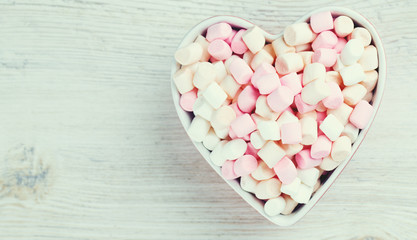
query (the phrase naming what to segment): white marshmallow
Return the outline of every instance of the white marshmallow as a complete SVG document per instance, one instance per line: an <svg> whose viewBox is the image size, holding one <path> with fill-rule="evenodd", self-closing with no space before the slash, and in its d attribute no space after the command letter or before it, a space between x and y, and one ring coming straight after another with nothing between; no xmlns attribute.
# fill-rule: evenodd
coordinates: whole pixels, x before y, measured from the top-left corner
<svg viewBox="0 0 417 240"><path fill-rule="evenodd" d="M284 111L280 116L277 121L279 128L281 128L283 124L290 123L298 122L298 118L293 114L289 111Z"/></svg>
<svg viewBox="0 0 417 240"><path fill-rule="evenodd" d="M353 64L353 65L345 67L344 68L340 70L340 74L343 80L344 85L346 86L350 86L360 82L364 80L365 78L365 74L361 65L357 63Z"/></svg>
<svg viewBox="0 0 417 240"><path fill-rule="evenodd" d="M313 187L306 186L305 184L301 184L297 193L290 196L294 199L293 200L299 203L307 203L310 199L313 192Z"/></svg>
<svg viewBox="0 0 417 240"><path fill-rule="evenodd" d="M257 198L260 199L264 200L278 197L281 193L280 189L281 187L281 182L276 178L270 178L272 179L264 180L262 181L257 184L254 191Z"/></svg>
<svg viewBox="0 0 417 240"><path fill-rule="evenodd" d="M274 60L273 56L270 55L266 50L262 49L256 53L252 59L250 66L252 69L256 69L260 65L263 63L273 64Z"/></svg>
<svg viewBox="0 0 417 240"><path fill-rule="evenodd" d="M295 47L295 51L298 53L306 51L311 51L312 49L311 44L309 43L305 43L307 44L296 45Z"/></svg>
<svg viewBox="0 0 417 240"><path fill-rule="evenodd" d="M230 74L230 65L233 61L234 60L238 58L240 58L240 57L236 55L233 55L230 57L225 61L224 62L225 67L228 74Z"/></svg>
<svg viewBox="0 0 417 240"><path fill-rule="evenodd" d="M240 185L242 189L248 192L254 193L254 192L256 185L260 182L255 179L249 174L250 175L241 176L240 181Z"/></svg>
<svg viewBox="0 0 417 240"><path fill-rule="evenodd" d="M219 141L220 143L220 138L216 135L213 129L210 129L208 133L205 137L203 141L203 145L209 150L213 150L217 144Z"/></svg>
<svg viewBox="0 0 417 240"><path fill-rule="evenodd" d="M239 83L237 83L231 75L227 75L220 84L220 87L225 91L229 98L233 99L241 86Z"/></svg>
<svg viewBox="0 0 417 240"><path fill-rule="evenodd" d="M316 119L308 116L307 117L303 117L300 121L302 132L302 139L301 144L306 145L311 145L316 141L318 137L317 134L318 132Z"/></svg>
<svg viewBox="0 0 417 240"><path fill-rule="evenodd" d="M353 33L352 32L354 28L354 24L351 18L350 18L346 16L338 16L334 21L334 26L335 32L337 36L342 38L345 37L351 33Z"/></svg>
<svg viewBox="0 0 417 240"><path fill-rule="evenodd" d="M349 155L351 151L351 143L352 145L350 138L346 136L341 136L335 141L334 142L332 146L331 155L331 156L334 161L340 162L346 159Z"/></svg>
<svg viewBox="0 0 417 240"><path fill-rule="evenodd" d="M323 79L318 79L312 82L311 82L305 86L304 87L301 92L301 97L304 102L311 105L314 105L318 103L323 99L329 96L331 93L330 87L328 86L323 77Z"/></svg>
<svg viewBox="0 0 417 240"><path fill-rule="evenodd" d="M244 60L249 66L254 56L254 54L252 52L248 51L244 53L242 57L243 61ZM231 56L236 56L234 55L233 55Z"/></svg>
<svg viewBox="0 0 417 240"><path fill-rule="evenodd" d="M192 90L193 90L194 87L193 82L193 74L189 68L182 68L176 72L173 77L173 80L176 86L179 93L182 94L183 94Z"/></svg>
<svg viewBox="0 0 417 240"><path fill-rule="evenodd" d="M260 160L259 162L258 160L258 166L251 174L253 178L260 181L260 180L264 180L269 179L276 175L273 169L269 168L264 161Z"/></svg>
<svg viewBox="0 0 417 240"><path fill-rule="evenodd" d="M210 158L214 165L221 167L227 159L224 153L224 146L229 142L226 140L221 140L223 141L218 142L211 153L210 154Z"/></svg>
<svg viewBox="0 0 417 240"><path fill-rule="evenodd" d="M358 62L362 67L364 71L368 71L375 70L377 67L378 69L378 60L377 49L372 45L365 47L364 53L362 55Z"/></svg>
<svg viewBox="0 0 417 240"><path fill-rule="evenodd" d="M319 170L316 168L310 168L308 169L297 169L298 174L298 178L300 179L302 183L310 187L313 187L316 183L320 175L319 174Z"/></svg>
<svg viewBox="0 0 417 240"><path fill-rule="evenodd" d="M213 82L204 90L203 95L203 96L208 103L215 109L218 109L227 98L227 94L224 91L218 84L217 82Z"/></svg>
<svg viewBox="0 0 417 240"><path fill-rule="evenodd" d="M284 75L288 74L292 72L297 72L301 71L304 67L304 63L303 59L300 54L294 53L286 53L276 58L275 67L278 73L282 75Z"/></svg>
<svg viewBox="0 0 417 240"><path fill-rule="evenodd" d="M203 49L201 45L197 43L192 43L190 44L177 50L175 54L175 57L176 61L182 65L188 65L199 61L201 58L203 54Z"/></svg>
<svg viewBox="0 0 417 240"><path fill-rule="evenodd" d="M207 120L208 121L210 121L212 117L212 115L214 111L213 107L209 104L208 104L204 98L200 97L198 97L195 102L193 106L193 112L195 116L199 116Z"/></svg>
<svg viewBox="0 0 417 240"><path fill-rule="evenodd" d="M328 157L323 158L323 160L320 165L319 168L325 171L330 171L334 170L338 165L339 167L340 162L337 162L332 159L331 156L326 156Z"/></svg>
<svg viewBox="0 0 417 240"><path fill-rule="evenodd" d="M334 67L332 67L334 71L336 71L340 72L340 70L344 68L345 67L346 67L342 62L340 56L340 54L338 54L336 58L336 63L332 66Z"/></svg>
<svg viewBox="0 0 417 240"><path fill-rule="evenodd" d="M324 65L316 62L317 63L312 63L305 66L303 74L303 84L304 86L311 82L315 80L325 80L326 74L326 69Z"/></svg>
<svg viewBox="0 0 417 240"><path fill-rule="evenodd" d="M343 81L341 77L339 72L335 71L330 71L326 72L326 74L325 81L328 82L334 82L340 86L342 85Z"/></svg>
<svg viewBox="0 0 417 240"><path fill-rule="evenodd" d="M236 119L236 114L232 107L228 106L223 106L216 110L213 113L210 121L212 126L217 129L222 129L229 128L231 124L232 121Z"/></svg>
<svg viewBox="0 0 417 240"><path fill-rule="evenodd" d="M372 91L375 87L378 80L378 72L374 70L369 71L365 72L365 79L361 82L359 83L362 84L366 88L368 92Z"/></svg>
<svg viewBox="0 0 417 240"><path fill-rule="evenodd" d="M283 196L286 202L286 204L285 208L281 213L284 215L288 215L292 213L295 208L298 204L297 202L293 200L290 196L286 195Z"/></svg>
<svg viewBox="0 0 417 240"><path fill-rule="evenodd" d="M216 72L216 77L215 81L220 84L227 75L227 71L225 66L223 62L224 61L218 61L212 64Z"/></svg>
<svg viewBox="0 0 417 240"><path fill-rule="evenodd" d="M275 216L281 213L285 208L286 202L282 196L276 198L270 199L264 204L264 210L267 215L271 216Z"/></svg>
<svg viewBox="0 0 417 240"><path fill-rule="evenodd" d="M198 116L196 116L192 121L187 131L188 134L192 140L198 142L202 142L208 133L210 129L210 123L206 120L205 119Z"/></svg>
<svg viewBox="0 0 417 240"><path fill-rule="evenodd" d="M350 36L350 39L356 39L360 40L360 41L364 47L368 46L371 43L372 39L371 35L368 30L362 27L356 27L349 36Z"/></svg>
<svg viewBox="0 0 417 240"><path fill-rule="evenodd" d="M263 95L262 95L260 96L259 96L256 102L256 104L255 113L267 119L275 120L278 118L279 114L279 113L274 112L269 106L267 103L267 97Z"/></svg>
<svg viewBox="0 0 417 240"><path fill-rule="evenodd" d="M343 136L348 136L352 143L354 143L355 142L358 136L359 132L359 128L356 127L349 123L345 125L343 130L341 134Z"/></svg>
<svg viewBox="0 0 417 240"><path fill-rule="evenodd" d="M194 74L193 81L194 86L201 90L203 90L207 88L209 84L215 81L216 77L216 70L212 64L208 62L202 62L198 65L196 73Z"/></svg>
<svg viewBox="0 0 417 240"><path fill-rule="evenodd" d="M313 41L316 37L316 35L312 30L309 24L304 22L299 22L301 23L296 23L289 26L284 30L284 39L287 44L291 46L292 46L309 43Z"/></svg>
<svg viewBox="0 0 417 240"><path fill-rule="evenodd" d="M364 95L363 100L367 101L368 102L372 101L373 97L373 93L371 92L367 92L365 96Z"/></svg>
<svg viewBox="0 0 417 240"><path fill-rule="evenodd" d="M361 41L357 39L352 39L347 42L340 55L342 63L346 66L352 65L353 64L357 62L361 57L364 51L364 47Z"/></svg>
<svg viewBox="0 0 417 240"><path fill-rule="evenodd" d="M259 132L260 131L255 131L251 133L250 137L250 141L254 148L256 149L260 149L265 145L266 141L267 140L263 139Z"/></svg>
<svg viewBox="0 0 417 240"><path fill-rule="evenodd" d="M348 86L343 89L342 92L344 98L344 102L349 105L352 106L356 105L366 94L367 92L366 88L362 85L360 84L356 84L354 85Z"/></svg>
<svg viewBox="0 0 417 240"><path fill-rule="evenodd" d="M280 145L282 149L284 149L286 153L286 156L290 158L292 157L303 149L303 145L298 143L296 144L282 144Z"/></svg>
<svg viewBox="0 0 417 240"><path fill-rule="evenodd" d="M273 141L269 141L259 150L258 155L267 165L269 168L273 168L285 155L286 154L284 150L277 144Z"/></svg>
<svg viewBox="0 0 417 240"><path fill-rule="evenodd" d="M339 108L335 109L328 109L327 111L327 115L333 114L339 121L342 125L346 125L348 123L349 117L353 110L353 108L348 105L344 103L342 103Z"/></svg>
<svg viewBox="0 0 417 240"><path fill-rule="evenodd" d="M276 140L276 141L280 140L280 127L279 127L277 122L273 120L269 120L267 121L261 121L257 126L258 129L263 139L268 140Z"/></svg>
<svg viewBox="0 0 417 240"><path fill-rule="evenodd" d="M293 195L297 193L301 184L301 182L300 178L296 177L290 184L282 184L281 187L281 192L286 194L289 195Z"/></svg>
<svg viewBox="0 0 417 240"><path fill-rule="evenodd" d="M229 141L224 147L223 151L227 160L234 160L242 156L243 156L247 149L247 143L242 139L236 139Z"/></svg>
<svg viewBox="0 0 417 240"><path fill-rule="evenodd" d="M242 36L242 39L243 41L251 52L255 54L256 53L258 52L264 47L265 43L265 39L264 35L262 31L259 27L255 26L253 26L253 27L247 30L246 31Z"/></svg>
<svg viewBox="0 0 417 240"><path fill-rule="evenodd" d="M335 141L340 135L344 128L344 126L333 114L329 114L323 121L320 125L320 129L331 141Z"/></svg>
<svg viewBox="0 0 417 240"><path fill-rule="evenodd" d="M259 115L255 113L256 114L251 114L252 119L253 119L257 126L260 122L264 121L266 121L270 120L265 118L261 116L259 116Z"/></svg>
<svg viewBox="0 0 417 240"><path fill-rule="evenodd" d="M217 136L221 139L226 139L229 135L229 128L219 129L214 128L214 130Z"/></svg>
<svg viewBox="0 0 417 240"><path fill-rule="evenodd" d="M292 46L287 45L284 41L283 37L280 37L272 42L272 46L275 52L276 56L279 56L284 54L287 53L295 52L295 48Z"/></svg>
<svg viewBox="0 0 417 240"><path fill-rule="evenodd" d="M208 47L209 43L206 39L206 38L201 35L199 35L194 42L200 44L203 50L202 55L199 61L201 62L205 62L209 61L210 57L211 57L208 51Z"/></svg>
<svg viewBox="0 0 417 240"><path fill-rule="evenodd" d="M313 51L302 51L297 53L302 57L304 65L307 65L312 63L312 57L314 53Z"/></svg>
<svg viewBox="0 0 417 240"><path fill-rule="evenodd" d="M184 68L189 68L193 74L197 71L198 66L200 63L201 62L197 62L189 65L183 66L181 67Z"/></svg>

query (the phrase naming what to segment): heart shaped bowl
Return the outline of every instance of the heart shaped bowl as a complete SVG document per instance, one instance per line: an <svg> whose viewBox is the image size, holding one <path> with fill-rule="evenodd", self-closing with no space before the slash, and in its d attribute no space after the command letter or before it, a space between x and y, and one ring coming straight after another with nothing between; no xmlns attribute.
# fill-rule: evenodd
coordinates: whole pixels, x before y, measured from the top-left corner
<svg viewBox="0 0 417 240"><path fill-rule="evenodd" d="M241 189L239 180L228 180L224 179L221 173L221 168L213 164L209 158L210 151L204 147L202 143L192 142L204 158L220 177L236 191L240 196L263 216L271 222L280 226L290 226L298 221L310 211L326 192L334 182L352 158L364 139L375 117L380 105L385 85L386 75L386 62L384 49L380 37L372 24L363 16L357 12L347 8L337 7L327 7L314 10L301 17L297 22L308 22L311 15L317 13L325 11L330 11L334 17L342 15L350 17L354 22L356 26L360 26L366 28L370 33L372 37L372 43L377 49L379 65L378 69L379 79L375 88L373 98L371 102L374 108L374 112L367 126L361 130L357 139L353 145L351 153L337 168L332 171L328 172L325 178L321 178L322 182L320 188L315 192L310 200L307 204L299 204L292 214L286 215L280 215L272 217L265 214L263 208L264 202L258 199L252 194ZM216 16L207 19L194 26L185 36L179 45L178 49L192 43L198 35L205 34L207 28L215 23L226 22L236 28L243 28L247 29L255 25L250 22L240 18L232 16ZM175 107L180 120L185 130L189 128L191 122L194 117L193 114L185 111L180 107L179 100L180 96L172 79L175 72L181 68L174 58L171 69L171 89ZM282 36L282 33L276 35L263 31L266 41L270 42Z"/></svg>

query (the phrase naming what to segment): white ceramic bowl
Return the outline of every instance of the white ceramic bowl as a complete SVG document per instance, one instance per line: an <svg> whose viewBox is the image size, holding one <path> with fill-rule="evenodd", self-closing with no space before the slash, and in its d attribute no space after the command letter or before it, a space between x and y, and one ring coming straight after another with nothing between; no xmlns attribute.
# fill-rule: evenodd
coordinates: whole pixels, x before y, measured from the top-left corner
<svg viewBox="0 0 417 240"><path fill-rule="evenodd" d="M329 188L347 165L364 139L376 115L382 99L386 77L386 62L384 50L380 37L372 24L363 16L357 12L350 9L339 7L325 7L310 12L301 17L297 22L301 22L308 21L312 14L324 11L331 11L333 16L344 15L349 17L354 20L356 26L361 26L367 29L372 34L373 43L378 51L379 69L378 67L379 79L375 89L372 104L375 110L369 123L366 128L362 130L353 146L352 152L348 158L337 167L323 183L307 204L303 205L290 215L280 215L272 217L265 214L263 208L264 202L258 199L252 194L242 190L238 180L227 180L222 177L220 168L212 163L209 158L210 151L205 148L202 143L192 142L207 162L218 174L225 181L246 201L264 217L273 223L282 226L288 226L293 224L300 220L316 204ZM226 22L237 28L244 28L248 29L255 24L237 17L231 16L216 16L207 19L194 26L185 36L177 48L181 48L194 41L197 36L205 32L208 27L219 22ZM178 116L184 128L188 129L193 118L193 114L185 111L179 106L179 98L180 96L172 79L174 73L181 67L174 59L172 64L171 75L171 88L173 99ZM282 33L275 35L264 31L265 37L269 43L283 35Z"/></svg>

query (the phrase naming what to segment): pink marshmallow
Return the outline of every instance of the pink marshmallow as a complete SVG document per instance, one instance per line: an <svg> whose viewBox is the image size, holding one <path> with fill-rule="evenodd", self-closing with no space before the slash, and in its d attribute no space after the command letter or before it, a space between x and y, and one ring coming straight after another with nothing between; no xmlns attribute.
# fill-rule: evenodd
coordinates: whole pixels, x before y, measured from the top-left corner
<svg viewBox="0 0 417 240"><path fill-rule="evenodd" d="M299 113L303 114L311 111L315 110L317 106L317 104L315 105L310 105L306 103L302 100L301 94L299 94L295 96L294 101L295 104Z"/></svg>
<svg viewBox="0 0 417 240"><path fill-rule="evenodd" d="M327 108L330 109L335 109L337 108L343 103L344 99L342 92L338 84L334 82L327 82L328 86L330 87L331 93L330 95L322 100L323 105Z"/></svg>
<svg viewBox="0 0 417 240"><path fill-rule="evenodd" d="M281 140L283 144L293 144L300 143L302 140L302 134L301 125L298 121L296 122L286 123L281 126Z"/></svg>
<svg viewBox="0 0 417 240"><path fill-rule="evenodd" d="M280 86L281 86L280 80L277 73L269 73L261 76L257 81L257 87L259 90L260 94L269 94L275 90Z"/></svg>
<svg viewBox="0 0 417 240"><path fill-rule="evenodd" d="M302 89L302 81L301 74L298 74L294 72L289 74L288 74L280 78L281 85L284 86L288 87L293 93L293 95L296 95L300 93Z"/></svg>
<svg viewBox="0 0 417 240"><path fill-rule="evenodd" d="M293 92L289 88L285 86L282 86L277 89L267 96L267 102L270 108L274 111L279 113L281 112L290 106L293 102L294 96L293 97Z"/></svg>
<svg viewBox="0 0 417 240"><path fill-rule="evenodd" d="M305 149L296 154L295 159L297 163L297 167L301 169L306 169L315 167L320 165L322 161L322 159L315 159L311 157L310 153L310 149Z"/></svg>
<svg viewBox="0 0 417 240"><path fill-rule="evenodd" d="M240 138L245 137L243 136L247 135L256 130L256 125L254 121L249 114L246 113L236 118L231 124L231 130Z"/></svg>
<svg viewBox="0 0 417 240"><path fill-rule="evenodd" d="M333 49L337 51L335 52L338 54L340 54L343 49L347 43L347 40L344 38L338 38L338 40L336 44Z"/></svg>
<svg viewBox="0 0 417 240"><path fill-rule="evenodd" d="M251 77L251 82L254 87L258 88L257 83L258 81L263 75L272 73L276 73L276 71L274 67L271 64L267 63L262 63L262 64L258 66L253 74L252 79Z"/></svg>
<svg viewBox="0 0 417 240"><path fill-rule="evenodd" d="M332 142L324 135L320 135L314 144L312 144L310 153L312 158L317 159L324 158L328 156L330 154L332 146Z"/></svg>
<svg viewBox="0 0 417 240"><path fill-rule="evenodd" d="M231 74L234 78L239 84L247 84L250 80L253 74L253 72L251 68L249 66L244 60L240 58L235 58L231 63L229 67L229 70Z"/></svg>
<svg viewBox="0 0 417 240"><path fill-rule="evenodd" d="M229 35L227 39L223 40L230 46L233 39L237 32L236 30L232 29L232 31L230 35Z"/></svg>
<svg viewBox="0 0 417 240"><path fill-rule="evenodd" d="M367 101L363 100L361 100L355 107L352 112L349 118L349 120L352 124L353 125L358 128L361 129L365 128L372 116L373 112L373 106L368 103Z"/></svg>
<svg viewBox="0 0 417 240"><path fill-rule="evenodd" d="M233 140L239 138L237 136L232 129L233 128L229 128L229 137Z"/></svg>
<svg viewBox="0 0 417 240"><path fill-rule="evenodd" d="M244 29L240 29L235 35L231 42L231 48L233 52L237 54L241 54L245 53L248 49L248 48L242 39L242 35L247 31Z"/></svg>
<svg viewBox="0 0 417 240"><path fill-rule="evenodd" d="M329 31L323 31L325 32L321 32L313 42L312 45L313 50L315 51L321 48L326 48L331 49L337 44L338 38L333 32Z"/></svg>
<svg viewBox="0 0 417 240"><path fill-rule="evenodd" d="M221 168L222 175L224 178L228 180L235 179L238 177L234 171L234 165L235 161L232 161L228 160L224 162Z"/></svg>
<svg viewBox="0 0 417 240"><path fill-rule="evenodd" d="M319 33L327 30L331 30L334 28L333 19L333 18L330 11L325 11L327 12L322 12L314 14L310 17L310 25L312 29L315 33Z"/></svg>
<svg viewBox="0 0 417 240"><path fill-rule="evenodd" d="M258 165L258 161L257 160L254 156L250 155L243 155L243 156L237 159L234 164L234 171L237 176L244 176L248 175L254 171L255 171Z"/></svg>
<svg viewBox="0 0 417 240"><path fill-rule="evenodd" d="M317 122L320 122L324 120L327 116L326 112L317 112L317 119L316 117Z"/></svg>
<svg viewBox="0 0 417 240"><path fill-rule="evenodd" d="M232 32L232 28L229 24L222 22L223 23L218 23L208 27L206 37L207 41L211 42L217 39L225 40L226 39L230 36Z"/></svg>
<svg viewBox="0 0 417 240"><path fill-rule="evenodd" d="M221 60L225 60L229 58L232 54L232 49L231 51L230 46L223 40L217 39L213 41L208 45L208 51L210 55L216 59Z"/></svg>
<svg viewBox="0 0 417 240"><path fill-rule="evenodd" d="M260 94L259 93L253 86L249 85L245 87L238 97L237 103L240 110L247 113L251 112L255 109L256 105L256 101Z"/></svg>
<svg viewBox="0 0 417 240"><path fill-rule="evenodd" d="M322 48L320 48L316 50L312 56L312 63L318 62L323 64L326 67L331 67L336 63L336 59L337 55L336 50L332 49Z"/></svg>
<svg viewBox="0 0 417 240"><path fill-rule="evenodd" d="M236 117L238 117L242 115L243 115L243 113L239 108L237 104L238 103L234 103L230 105L229 105L234 111L236 115Z"/></svg>
<svg viewBox="0 0 417 240"><path fill-rule="evenodd" d="M182 109L186 111L191 112L193 111L193 106L197 98L197 89L194 89L181 95L179 103Z"/></svg>
<svg viewBox="0 0 417 240"><path fill-rule="evenodd" d="M284 184L288 184L292 183L297 176L297 170L293 162L286 156L280 160L273 168L280 181Z"/></svg>
<svg viewBox="0 0 417 240"><path fill-rule="evenodd" d="M251 155L255 157L255 159L258 155L257 154L259 150L260 149L255 149L253 145L251 144L253 143L248 142L247 145L247 149L245 153L245 155Z"/></svg>

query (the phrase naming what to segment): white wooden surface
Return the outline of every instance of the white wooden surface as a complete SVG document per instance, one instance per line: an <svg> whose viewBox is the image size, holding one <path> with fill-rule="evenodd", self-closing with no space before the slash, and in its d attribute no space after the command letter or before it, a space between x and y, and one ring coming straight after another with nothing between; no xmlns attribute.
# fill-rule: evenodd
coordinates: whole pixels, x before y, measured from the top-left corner
<svg viewBox="0 0 417 240"><path fill-rule="evenodd" d="M417 44L417 1L370 1L348 0L333 2L329 0L313 1L207 1L55 0L2 0L0 7L0 239L259 239L417 239L417 127L416 123ZM386 48L388 64L388 79L383 103L365 142L338 180L312 211L296 225L286 228L280 228L268 222L242 200L213 172L194 148L182 128L174 110L170 93L170 65L175 48L188 29L198 22L213 15L226 14L243 17L271 32L278 32L307 11L331 4L353 8L369 18L379 31ZM20 143L35 146L55 154L44 166L49 170L41 176L34 169L23 182L17 172L18 162L13 165L6 159L7 151ZM22 193L23 188L34 191ZM18 188L13 189L13 179Z"/></svg>

